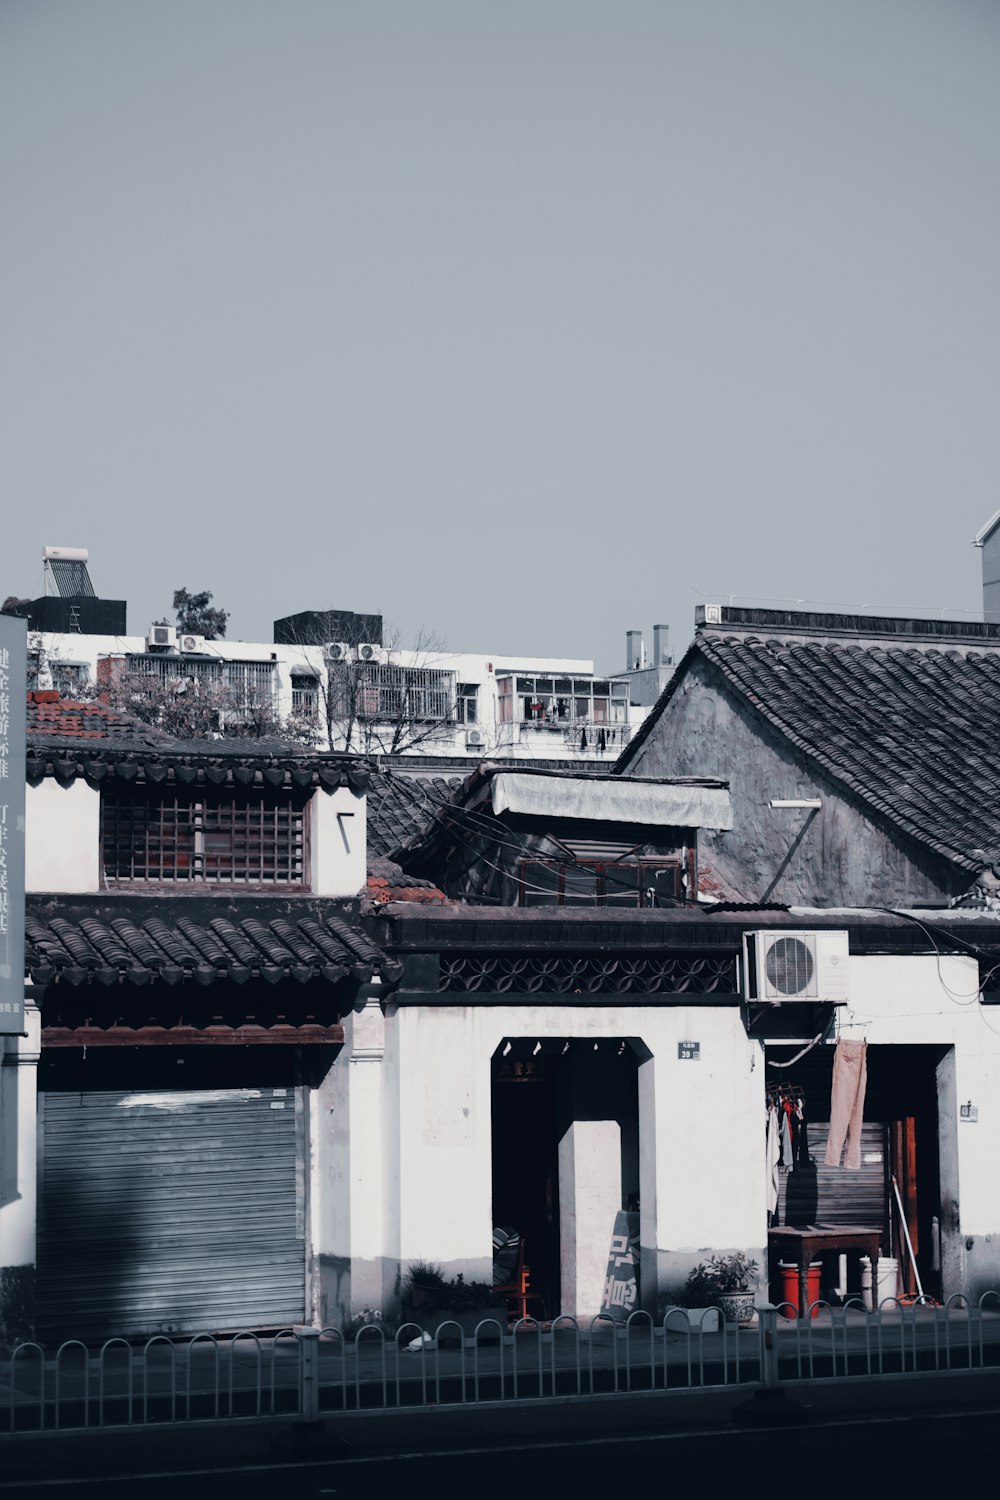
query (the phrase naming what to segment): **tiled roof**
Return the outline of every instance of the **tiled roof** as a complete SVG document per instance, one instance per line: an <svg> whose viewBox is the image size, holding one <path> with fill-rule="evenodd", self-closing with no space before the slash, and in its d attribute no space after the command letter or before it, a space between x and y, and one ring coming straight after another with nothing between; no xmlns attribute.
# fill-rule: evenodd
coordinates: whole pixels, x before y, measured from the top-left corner
<svg viewBox="0 0 1000 1500"><path fill-rule="evenodd" d="M167 741L168 737L129 715L118 712L99 702L85 702L70 698L63 698L57 690L27 692L26 729L28 736L44 736L57 739L127 741L150 745Z"/></svg>
<svg viewBox="0 0 1000 1500"><path fill-rule="evenodd" d="M82 776L93 788L116 781L130 785L189 786L271 786L305 790L321 787L330 791L346 784L359 793L368 787L369 771L361 759L349 755L313 751L277 738L179 739L96 702L87 703L65 698L53 690L27 694L26 780L34 786L50 775L66 786Z"/></svg>
<svg viewBox="0 0 1000 1500"><path fill-rule="evenodd" d="M467 778L462 774L427 777L395 771L384 771L372 778L367 797L368 847L370 855L387 856L413 842L428 828L440 806L448 803Z"/></svg>
<svg viewBox="0 0 1000 1500"><path fill-rule="evenodd" d="M144 985L154 980L171 985L190 981L207 986L227 979L239 984L258 978L275 985L283 982L336 981L348 976L366 983L376 971L391 982L398 976L398 967L343 914L321 908L316 902L298 915L286 905L283 915L275 915L275 904L256 901L225 903L225 913L214 917L204 903L193 904L183 898L120 904L109 901L78 904L60 903L56 911L47 897L43 902L29 902L26 924L26 971L37 985L59 980L74 986L92 982L111 987L123 982Z"/></svg>
<svg viewBox="0 0 1000 1500"><path fill-rule="evenodd" d="M404 872L398 864L384 857L370 857L368 861L367 890L369 899L377 905L400 901L424 903L445 902L447 898L444 893L429 880L412 876Z"/></svg>
<svg viewBox="0 0 1000 1500"><path fill-rule="evenodd" d="M784 635L780 637L701 631L643 729L642 740L648 739L697 655L717 669L734 693L763 718L799 753L872 813L962 869L977 873L1000 862L1000 649L991 644L949 649L899 636L895 645ZM632 749L618 764L624 770L636 752Z"/></svg>

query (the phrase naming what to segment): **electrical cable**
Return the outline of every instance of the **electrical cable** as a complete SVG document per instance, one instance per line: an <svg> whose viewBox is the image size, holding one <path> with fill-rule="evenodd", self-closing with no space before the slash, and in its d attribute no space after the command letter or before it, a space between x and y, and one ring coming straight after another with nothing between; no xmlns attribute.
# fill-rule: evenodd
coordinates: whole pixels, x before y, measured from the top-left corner
<svg viewBox="0 0 1000 1500"><path fill-rule="evenodd" d="M582 872L597 874L593 866L601 864L604 881L631 893L640 894L638 882L616 877L609 867L617 861L599 861L589 862L581 860L570 851L566 849L567 858L547 856L543 858L532 859L522 844L499 834L497 820L469 809L460 807L449 800L429 793L422 786L420 790L426 801L434 805L438 813L451 821L453 828L457 820L464 817L490 834L491 842L509 850L527 863L536 863L565 868L574 868ZM700 910L700 903L685 897L664 897L658 893L658 903L670 907L696 906ZM532 884L532 891L551 896L553 889ZM512 879L519 878L508 872L502 872ZM655 861L649 860L648 865L655 868ZM383 775L389 777L392 773L384 770ZM664 862L661 868L672 868ZM640 860L636 863L641 868L644 862Z"/></svg>

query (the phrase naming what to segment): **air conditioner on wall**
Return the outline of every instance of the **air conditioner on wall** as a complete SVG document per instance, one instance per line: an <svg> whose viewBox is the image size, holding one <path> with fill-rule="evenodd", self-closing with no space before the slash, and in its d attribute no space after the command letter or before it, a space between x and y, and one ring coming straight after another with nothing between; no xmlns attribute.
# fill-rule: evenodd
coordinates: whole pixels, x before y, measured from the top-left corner
<svg viewBox="0 0 1000 1500"><path fill-rule="evenodd" d="M359 643L357 647L357 658L359 662L366 663L383 662L386 658L386 653L380 645L373 643Z"/></svg>
<svg viewBox="0 0 1000 1500"><path fill-rule="evenodd" d="M176 647L177 639L177 633L175 628L165 624L153 623L148 630L146 640L147 648L161 648Z"/></svg>
<svg viewBox="0 0 1000 1500"><path fill-rule="evenodd" d="M467 748L482 748L485 742L485 736L481 729L471 728L466 731L465 742Z"/></svg>
<svg viewBox="0 0 1000 1500"><path fill-rule="evenodd" d="M330 642L324 645L323 652L326 661L330 663L341 663L347 661L350 655L350 649L346 642Z"/></svg>
<svg viewBox="0 0 1000 1500"><path fill-rule="evenodd" d="M848 1001L849 943L846 931L769 931L745 933L743 939L743 996L746 1001L772 1006L801 1002L841 1005Z"/></svg>
<svg viewBox="0 0 1000 1500"><path fill-rule="evenodd" d="M179 648L181 652L186 654L199 653L204 651L206 640L204 636L192 634L182 634L179 638Z"/></svg>

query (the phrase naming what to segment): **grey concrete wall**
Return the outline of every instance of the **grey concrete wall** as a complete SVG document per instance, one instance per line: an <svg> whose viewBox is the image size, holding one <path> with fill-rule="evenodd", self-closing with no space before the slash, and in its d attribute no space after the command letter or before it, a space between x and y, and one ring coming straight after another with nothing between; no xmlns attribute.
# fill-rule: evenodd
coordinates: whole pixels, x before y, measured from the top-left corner
<svg viewBox="0 0 1000 1500"><path fill-rule="evenodd" d="M1000 527L998 527L986 541L982 549L983 606L983 617L986 622L1000 622Z"/></svg>
<svg viewBox="0 0 1000 1500"><path fill-rule="evenodd" d="M726 833L704 831L699 838L699 864L703 873L714 872L735 898L809 905L896 905L940 900L963 890L972 883L903 838L893 836L875 824L836 787L801 760L766 724L736 699L720 675L708 663L695 660L631 765L630 773L643 776L676 775L718 776L730 780L735 827ZM770 809L770 799L821 798L819 811Z"/></svg>

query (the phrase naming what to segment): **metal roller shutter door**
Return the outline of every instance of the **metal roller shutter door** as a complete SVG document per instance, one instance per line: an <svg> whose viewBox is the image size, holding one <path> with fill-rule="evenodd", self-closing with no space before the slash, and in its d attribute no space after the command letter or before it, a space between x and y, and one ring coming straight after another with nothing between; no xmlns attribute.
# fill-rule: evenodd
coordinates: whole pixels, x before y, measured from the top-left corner
<svg viewBox="0 0 1000 1500"><path fill-rule="evenodd" d="M183 1092L58 1092L43 1094L38 1261L38 1327L40 1335L85 1338L286 1326L304 1319L305 1281L303 1136L300 1093L291 1089L228 1089Z"/></svg>

